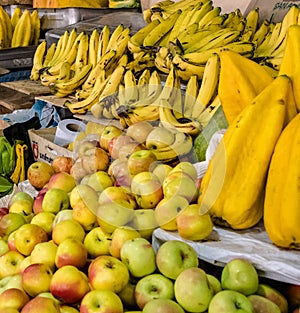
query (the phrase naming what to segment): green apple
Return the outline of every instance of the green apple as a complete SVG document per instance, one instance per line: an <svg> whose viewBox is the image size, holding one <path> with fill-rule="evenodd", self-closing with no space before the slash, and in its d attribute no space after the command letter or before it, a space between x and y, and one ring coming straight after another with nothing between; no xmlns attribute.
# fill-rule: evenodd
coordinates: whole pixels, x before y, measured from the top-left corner
<svg viewBox="0 0 300 313"><path fill-rule="evenodd" d="M137 282L135 289L135 294L136 302L139 308L143 309L146 303L153 299L163 298L166 299L174 299L175 294L174 293L174 284L172 280L159 273L154 273L143 277Z"/></svg>
<svg viewBox="0 0 300 313"><path fill-rule="evenodd" d="M0 256L9 250L8 244L7 240L6 240L2 238L0 240Z"/></svg>
<svg viewBox="0 0 300 313"><path fill-rule="evenodd" d="M237 291L246 295L254 294L257 290L259 285L259 279L258 274L253 264L246 259L242 258L236 258L229 261L224 267L221 274L221 281L222 289L228 289Z"/></svg>
<svg viewBox="0 0 300 313"><path fill-rule="evenodd" d="M112 138L120 136L123 132L121 129L114 125L106 125L100 135L99 142L101 148L107 151L108 151L109 143L110 142Z"/></svg>
<svg viewBox="0 0 300 313"><path fill-rule="evenodd" d="M23 215L16 213L6 213L0 220L0 235L2 238L7 240L9 234L16 230L22 225L26 223L26 221Z"/></svg>
<svg viewBox="0 0 300 313"><path fill-rule="evenodd" d="M15 201L10 205L9 210L10 213L17 213L23 215L26 221L26 222L30 222L33 216L33 203L31 200L25 199L20 199Z"/></svg>
<svg viewBox="0 0 300 313"><path fill-rule="evenodd" d="M79 313L79 311L78 309L71 305L62 304L59 306L60 312L61 313Z"/></svg>
<svg viewBox="0 0 300 313"><path fill-rule="evenodd" d="M174 288L175 298L178 303L183 307L183 309L189 312L205 312L208 308L210 302L214 294L212 289L207 278L206 273L204 270L198 267L192 267L186 269L179 274L176 279L174 283Z"/></svg>
<svg viewBox="0 0 300 313"><path fill-rule="evenodd" d="M52 175L47 185L47 187L49 190L53 188L63 190L68 193L76 186L76 182L74 177L70 174L66 172L60 172Z"/></svg>
<svg viewBox="0 0 300 313"><path fill-rule="evenodd" d="M49 236L51 236L52 231L52 227L55 216L55 214L51 212L43 211L41 212L39 212L33 216L30 222L32 224L38 225L44 229L48 235Z"/></svg>
<svg viewBox="0 0 300 313"><path fill-rule="evenodd" d="M213 296L210 302L208 310L209 313L254 313L252 304L248 297L241 293L237 291L233 290L222 290Z"/></svg>
<svg viewBox="0 0 300 313"><path fill-rule="evenodd" d="M22 309L21 313L38 313L42 312L53 313L60 313L59 305L54 299L47 297L40 296L36 296L26 303Z"/></svg>
<svg viewBox="0 0 300 313"><path fill-rule="evenodd" d="M13 308L18 310L20 311L23 307L30 299L29 297L24 290L17 288L9 288L0 293L0 308L3 309Z"/></svg>
<svg viewBox="0 0 300 313"><path fill-rule="evenodd" d="M202 214L200 212L200 204L194 203L189 205L180 212L176 217L177 229L179 234L183 239L196 241L200 241L206 239L211 233L213 229L213 222L209 212Z"/></svg>
<svg viewBox="0 0 300 313"><path fill-rule="evenodd" d="M25 291L30 297L34 297L43 292L48 292L50 289L50 282L53 275L53 273L49 265L48 264L38 263L34 263L32 264L31 264L25 268L22 274L22 286Z"/></svg>
<svg viewBox="0 0 300 313"><path fill-rule="evenodd" d="M162 229L166 230L173 231L177 230L177 218L178 214L186 209L189 205L189 204L188 200L184 197L177 194L176 194L171 197L165 197L161 199L154 210L155 217L158 224Z"/></svg>
<svg viewBox="0 0 300 313"><path fill-rule="evenodd" d="M55 259L58 246L59 245L55 244L52 240L49 240L49 241L37 243L34 247L30 255L30 262L33 263L42 263L47 265L52 269L50 270L55 271L56 267L55 263Z"/></svg>
<svg viewBox="0 0 300 313"><path fill-rule="evenodd" d="M219 279L215 276L211 274L207 273L206 275L208 280L208 282L213 291L213 294L215 294L220 291L222 290L221 283Z"/></svg>
<svg viewBox="0 0 300 313"><path fill-rule="evenodd" d="M288 313L288 309L289 305L286 297L278 290L268 284L264 283L260 283L256 292L256 294L263 296L266 298L267 298L275 303L279 306L281 312L284 313Z"/></svg>
<svg viewBox="0 0 300 313"><path fill-rule="evenodd" d="M96 289L98 290L92 290L87 293L83 298L80 304L80 312L83 313L122 313L124 312L123 308L123 304L119 296L114 292L110 290L102 290Z"/></svg>
<svg viewBox="0 0 300 313"><path fill-rule="evenodd" d="M109 251L110 255L111 255L119 259L120 259L120 252L121 248L125 241L129 240L134 238L141 237L140 233L135 229L129 226L124 225L126 226L121 226L116 228L112 233L110 237L109 244Z"/></svg>
<svg viewBox="0 0 300 313"><path fill-rule="evenodd" d="M30 164L30 165L27 170L27 178L30 184L37 189L42 189L49 181L52 175L55 173L53 167L49 164L43 161L37 161Z"/></svg>
<svg viewBox="0 0 300 313"><path fill-rule="evenodd" d="M95 258L100 255L109 255L110 235L104 232L100 226L97 226L87 232L83 242L88 254L88 257L93 258Z"/></svg>
<svg viewBox="0 0 300 313"><path fill-rule="evenodd" d="M35 245L41 242L45 242L48 241L48 236L45 230L40 226L33 224L28 223L30 224L25 224L19 227L16 231L14 239L15 246L18 251L25 256L26 256L30 255Z"/></svg>
<svg viewBox="0 0 300 313"><path fill-rule="evenodd" d="M83 242L85 235L85 231L82 225L77 221L73 219L65 219L67 220L62 220L56 224L54 226L52 232L52 241L58 245L67 238L73 238Z"/></svg>
<svg viewBox="0 0 300 313"><path fill-rule="evenodd" d="M47 190L43 198L42 205L42 210L45 212L49 212L55 214L56 214L60 211L66 209L68 209L70 205L69 196L67 192L65 190L57 188L52 188Z"/></svg>
<svg viewBox="0 0 300 313"><path fill-rule="evenodd" d="M58 298L63 302L67 304L74 304L80 302L84 296L86 294L90 291L90 287L89 280L87 276L84 272L80 270L76 267L71 265L65 265L58 269L54 272L50 284L50 291L54 297Z"/></svg>
<svg viewBox="0 0 300 313"><path fill-rule="evenodd" d="M55 257L55 264L57 268L61 268L63 266L68 265L72 265L80 269L81 269L86 265L87 261L87 251L82 241L77 240L79 239L71 238L66 238L61 242L59 243Z"/></svg>
<svg viewBox="0 0 300 313"><path fill-rule="evenodd" d="M278 305L274 302L267 298L266 298L263 296L255 294L252 294L248 296L248 298L252 305L254 313L258 312L261 313L281 313L281 311Z"/></svg>
<svg viewBox="0 0 300 313"><path fill-rule="evenodd" d="M23 290L22 283L22 276L20 272L18 272L15 274L8 275L6 276L1 278L0 281L0 294L1 294L6 290L14 288Z"/></svg>
<svg viewBox="0 0 300 313"><path fill-rule="evenodd" d="M19 200L24 199L31 201L33 205L34 199L29 193L28 193L24 191L17 191L11 198L9 201L9 203L8 207L10 207L14 202Z"/></svg>
<svg viewBox="0 0 300 313"><path fill-rule="evenodd" d="M25 258L24 255L17 251L12 250L8 250L8 251L1 255L0 258L0 277L1 281L4 277L9 276L11 276L19 273L20 267L21 264L24 258Z"/></svg>
<svg viewBox="0 0 300 313"><path fill-rule="evenodd" d="M96 172L91 174L88 179L87 181L87 185L91 186L96 192L101 192L108 187L113 186L114 184L114 178L105 171L104 170L102 171L96 171Z"/></svg>
<svg viewBox="0 0 300 313"><path fill-rule="evenodd" d="M193 267L198 267L198 257L196 251L187 243L183 241L177 240L170 240L162 243L159 247L156 254L156 263L159 271L165 276L172 279L176 279L180 273L186 269Z"/></svg>
<svg viewBox="0 0 300 313"><path fill-rule="evenodd" d="M126 132L127 135L137 142L141 143L145 143L147 138L149 134L152 130L153 129L153 125L148 121L142 121L135 123L128 126Z"/></svg>
<svg viewBox="0 0 300 313"><path fill-rule="evenodd" d="M130 276L129 280L128 282L118 294L127 310L129 309L133 309L137 308L137 305L135 295L135 290L137 282L140 279Z"/></svg>
<svg viewBox="0 0 300 313"><path fill-rule="evenodd" d="M153 172L152 173L156 175L161 183L162 184L168 174L173 168L169 165L165 163L156 163L153 169L149 169Z"/></svg>
<svg viewBox="0 0 300 313"><path fill-rule="evenodd" d="M161 299L154 299L148 302L147 302L142 311L144 313L165 313L169 312L176 313L185 313L184 309L175 301L170 299L159 298Z"/></svg>
<svg viewBox="0 0 300 313"><path fill-rule="evenodd" d="M152 274L156 269L156 259L155 261L156 256L155 251L151 243L147 239L140 237L130 239L124 242L120 250L120 257L122 262L127 266L129 271L132 276L137 277L143 277L147 275Z"/></svg>
<svg viewBox="0 0 300 313"><path fill-rule="evenodd" d="M127 267L122 261L112 256L108 255L101 255L92 260L88 268L88 276L90 284L93 289L104 289L109 290L116 293L120 292L127 284L129 280L130 275Z"/></svg>
<svg viewBox="0 0 300 313"><path fill-rule="evenodd" d="M130 154L128 158L128 169L131 175L135 175L141 172L149 171L153 163L157 162L157 160L156 156L152 151L145 149L141 149Z"/></svg>

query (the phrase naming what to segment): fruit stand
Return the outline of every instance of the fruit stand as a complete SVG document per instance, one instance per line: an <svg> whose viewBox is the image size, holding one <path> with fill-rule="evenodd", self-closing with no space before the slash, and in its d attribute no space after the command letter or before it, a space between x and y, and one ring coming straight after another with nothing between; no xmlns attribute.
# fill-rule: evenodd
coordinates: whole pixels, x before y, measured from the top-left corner
<svg viewBox="0 0 300 313"><path fill-rule="evenodd" d="M25 79L3 80L0 84L0 263L0 312L25 313L49 312L58 313L162 313L229 313L237 311L247 313L297 313L300 309L299 193L298 180L300 101L299 83L300 33L300 7L293 2L246 2L240 7L234 2L188 0L151 2L111 1L74 1L72 9L69 1L36 1L27 8L18 6L0 10L0 66L13 72L24 69L29 76ZM78 14L78 20L43 31L41 22L53 13L64 15L63 20ZM26 51L29 64L17 62Z"/></svg>

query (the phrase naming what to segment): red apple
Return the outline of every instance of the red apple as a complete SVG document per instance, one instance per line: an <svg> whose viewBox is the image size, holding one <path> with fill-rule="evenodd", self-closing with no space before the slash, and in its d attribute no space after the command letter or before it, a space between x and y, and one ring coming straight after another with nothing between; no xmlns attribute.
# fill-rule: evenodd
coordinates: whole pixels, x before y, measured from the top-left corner
<svg viewBox="0 0 300 313"><path fill-rule="evenodd" d="M29 302L30 299L26 292L18 288L9 288L0 293L0 307L1 309L8 308L14 308L18 310L21 310L26 303Z"/></svg>
<svg viewBox="0 0 300 313"><path fill-rule="evenodd" d="M37 195L34 199L33 206L33 210L34 214L36 214L43 211L42 206L43 199L46 192L47 192L48 188L45 187L40 190L39 190Z"/></svg>
<svg viewBox="0 0 300 313"><path fill-rule="evenodd" d="M109 125L105 126L101 134L99 139L100 147L105 150L108 151L109 143L112 138L119 136L122 134L122 130L116 126L114 125Z"/></svg>
<svg viewBox="0 0 300 313"><path fill-rule="evenodd" d="M73 176L70 174L66 172L59 172L52 175L47 185L47 189L49 190L53 188L61 189L67 192L69 192L76 186L76 182Z"/></svg>
<svg viewBox="0 0 300 313"><path fill-rule="evenodd" d="M65 172L70 173L71 168L74 162L74 160L72 157L64 156L58 156L54 158L52 162L52 166L54 169L55 173L61 172Z"/></svg>
<svg viewBox="0 0 300 313"><path fill-rule="evenodd" d="M34 187L38 189L42 189L49 181L51 177L54 173L54 168L49 164L43 161L36 161L29 166L27 172L27 177L30 184Z"/></svg>
<svg viewBox="0 0 300 313"><path fill-rule="evenodd" d="M0 219L5 215L8 213L9 213L9 209L6 207L1 207L0 210Z"/></svg>
<svg viewBox="0 0 300 313"><path fill-rule="evenodd" d="M122 134L122 135L115 137L110 141L108 150L112 158L115 159L119 158L119 152L121 148L122 147L127 144L134 141L133 140L133 139L125 134Z"/></svg>
<svg viewBox="0 0 300 313"><path fill-rule="evenodd" d="M26 303L24 307L22 308L21 313L39 313L43 312L52 313L60 313L59 305L56 300L53 299L49 297L37 296L36 296Z"/></svg>

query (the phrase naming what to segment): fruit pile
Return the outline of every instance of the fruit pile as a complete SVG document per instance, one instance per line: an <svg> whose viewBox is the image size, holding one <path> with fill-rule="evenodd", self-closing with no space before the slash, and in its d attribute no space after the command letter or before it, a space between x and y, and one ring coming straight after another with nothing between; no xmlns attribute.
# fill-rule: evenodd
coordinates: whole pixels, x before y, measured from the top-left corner
<svg viewBox="0 0 300 313"><path fill-rule="evenodd" d="M23 12L20 7L16 7L13 12L11 16L8 14L2 5L0 5L0 49L8 48L23 47L31 45L38 45L40 37L41 22L37 10L33 10L31 13L27 8Z"/></svg>

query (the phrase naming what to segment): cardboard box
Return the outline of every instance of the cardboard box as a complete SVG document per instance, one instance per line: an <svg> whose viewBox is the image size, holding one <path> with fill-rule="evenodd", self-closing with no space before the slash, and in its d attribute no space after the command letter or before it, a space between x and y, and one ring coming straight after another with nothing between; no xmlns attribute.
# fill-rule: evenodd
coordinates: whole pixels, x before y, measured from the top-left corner
<svg viewBox="0 0 300 313"><path fill-rule="evenodd" d="M73 152L66 148L53 143L54 141L56 130L56 126L51 128L45 128L36 130L32 129L28 131L29 136L34 159L36 161L45 161L50 164L56 156L68 156L73 157Z"/></svg>

